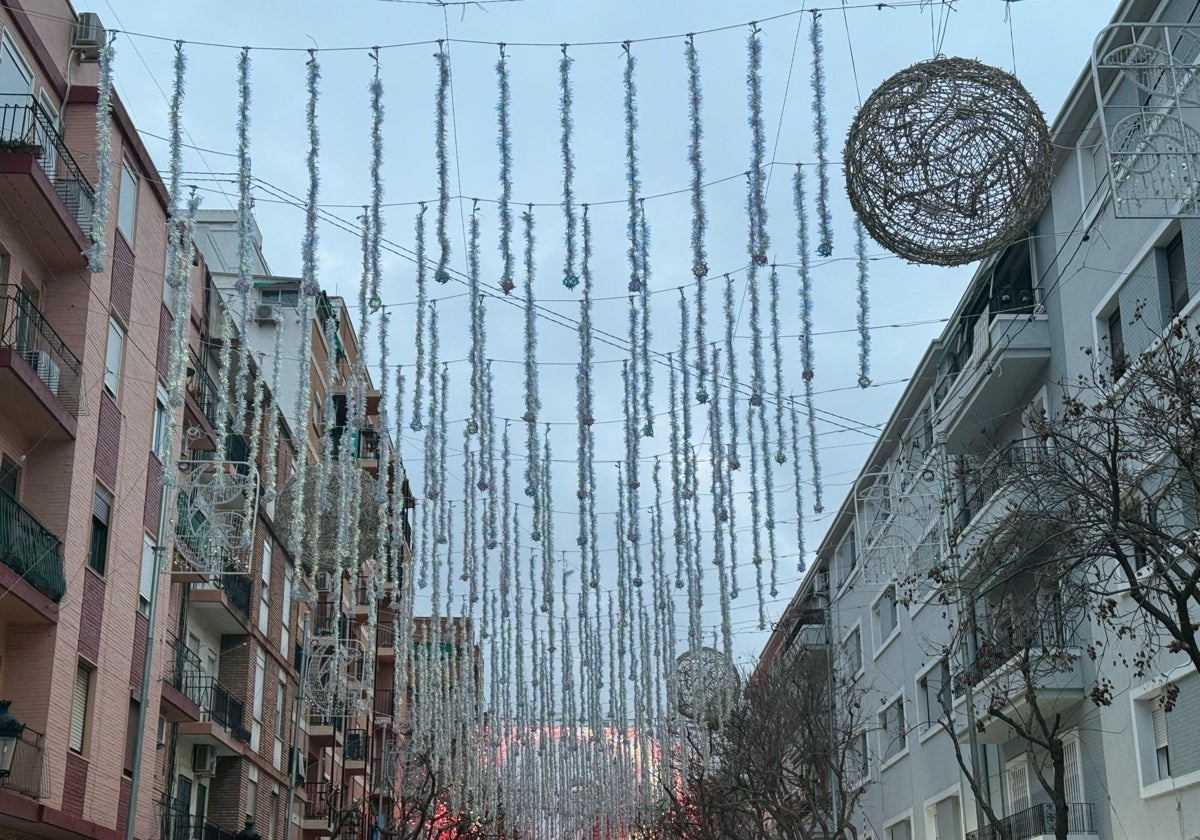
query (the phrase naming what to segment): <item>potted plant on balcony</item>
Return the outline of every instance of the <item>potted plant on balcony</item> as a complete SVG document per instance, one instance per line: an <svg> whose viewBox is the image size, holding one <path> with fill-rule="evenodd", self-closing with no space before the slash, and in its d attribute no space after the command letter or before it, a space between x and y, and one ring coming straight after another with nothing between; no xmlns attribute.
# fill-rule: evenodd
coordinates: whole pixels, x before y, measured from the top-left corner
<svg viewBox="0 0 1200 840"><path fill-rule="evenodd" d="M39 158L44 154L44 149L42 145L25 138L6 138L0 140L0 154L8 153L11 154L28 154Z"/></svg>

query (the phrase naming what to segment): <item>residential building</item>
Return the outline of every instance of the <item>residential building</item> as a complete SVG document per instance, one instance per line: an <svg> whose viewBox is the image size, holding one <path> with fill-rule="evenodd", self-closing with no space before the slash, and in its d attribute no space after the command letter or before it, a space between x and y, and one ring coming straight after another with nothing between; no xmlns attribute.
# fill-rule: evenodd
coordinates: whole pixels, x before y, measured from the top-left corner
<svg viewBox="0 0 1200 840"><path fill-rule="evenodd" d="M1132 113L1145 126L1167 127L1170 104L1145 73L1098 70L1083 56L1085 67L1051 129L1055 152L1052 198L1027 235L981 263L942 335L928 348L819 547L810 570L763 650L760 668L798 661L797 651L817 644L833 651L834 675L866 690L865 708L872 710L857 761L870 784L862 800L861 825L866 836L896 840L988 840L995 835L980 815L986 799L1014 840L1053 836L1054 813L1033 769L1045 760L1045 750L1020 736L1000 718L1037 701L1048 715L1060 715L1070 838L1191 838L1200 833L1200 752L1192 722L1200 712L1200 677L1184 656L1164 650L1146 678L1112 664L1133 660L1133 643L1101 633L1083 610L1064 604L1060 583L1039 576L1032 551L999 582L982 565L1006 544L980 537L1005 500L1006 480L1030 453L1033 417L1059 415L1066 384L1098 368L1117 380L1175 319L1193 317L1200 294L1200 224L1183 194L1137 190L1161 163L1152 144L1134 142L1111 176L1105 147L1123 141L1113 128ZM1192 0L1123 0L1097 43L1098 55L1115 55L1134 38L1141 61L1156 48L1194 51L1197 29L1164 30L1159 24L1200 27L1200 13ZM1002 629L1018 605L1037 618L1035 647L1057 657L1054 669L1014 677L1015 648L983 645L978 628ZM955 598L943 599L941 569L979 584L969 614ZM1090 699L1102 667L1111 684L1112 703L1099 706ZM1173 710L1161 704L1165 680L1181 689ZM1194 76L1188 76L1173 95L1194 98ZM1040 535L1016 534L1008 545L1031 545ZM1113 112L1101 123L1096 91ZM1138 210L1156 202L1159 208L1138 219ZM1102 663L1087 655L1089 648L1102 650ZM1194 114L1183 118L1195 132ZM968 781L978 779L979 798Z"/></svg>
<svg viewBox="0 0 1200 840"><path fill-rule="evenodd" d="M165 609L152 629L148 609L167 517L163 505L156 442L170 415L162 396L161 306L166 248L167 195L117 91L113 96L111 159L113 186L102 272L92 274L82 253L90 246L98 167L96 140L97 62L103 34L95 17L78 18L67 0L43 0L34 14L14 0L0 9L0 238L0 539L0 697L11 701L10 712L26 725L8 776L0 780L0 831L18 836L115 838L126 831L141 708L159 709L158 683L142 693L146 641L161 638L168 624ZM157 835L152 771L140 774L136 835ZM157 714L147 714L143 742L152 756Z"/></svg>

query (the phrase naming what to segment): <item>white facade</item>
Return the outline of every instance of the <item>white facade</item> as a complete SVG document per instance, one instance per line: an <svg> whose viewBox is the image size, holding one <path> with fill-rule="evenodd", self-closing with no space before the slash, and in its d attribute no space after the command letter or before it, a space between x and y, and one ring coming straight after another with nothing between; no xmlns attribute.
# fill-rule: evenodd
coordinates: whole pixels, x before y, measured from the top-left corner
<svg viewBox="0 0 1200 840"><path fill-rule="evenodd" d="M786 657L804 611L828 606L828 631L840 676L868 689L867 771L872 782L862 802L860 836L901 840L945 840L972 836L979 825L975 798L956 762L952 737L934 723L939 691L949 691L960 726L964 757L987 776L987 797L998 814L1012 815L1013 840L1044 837L1037 809L1050 801L1029 766L1028 745L984 713L969 727L961 655L948 649L953 610L938 601L936 585L920 572L944 563L970 563L968 551L950 553L951 543L966 545L996 499L981 463L1003 470L1009 447L1026 445L1030 412L1045 411L1053 419L1066 381L1111 360L1110 339L1132 360L1176 317L1191 317L1200 303L1200 218L1116 218L1089 57L1080 56L1084 71L1051 130L1057 150L1052 200L1026 239L983 262L943 335L931 345L817 552L817 559L763 653L763 662ZM1164 715L1158 702L1163 680L1142 682L1110 665L1120 654L1085 621L1079 627L1055 620L1053 594L1031 586L1024 593L1046 618L1047 644L1082 653L1090 641L1103 645L1103 675L1113 681L1113 704L1099 709L1088 697L1098 672L1086 654L1043 686L1041 694L1066 723L1067 798L1072 804L1072 838L1155 838L1189 840L1200 836L1200 678L1186 659L1163 655L1154 666L1182 689L1175 710ZM1200 26L1200 6L1193 0L1123 0L1113 21L1127 24L1160 21ZM1119 75L1101 74L1105 102L1136 108L1138 91ZM1002 666L989 673L981 667L979 686L1004 677ZM960 458L976 479L963 482ZM1142 321L1130 323L1133 308L1141 308ZM1122 326L1123 335L1110 335L1110 324Z"/></svg>

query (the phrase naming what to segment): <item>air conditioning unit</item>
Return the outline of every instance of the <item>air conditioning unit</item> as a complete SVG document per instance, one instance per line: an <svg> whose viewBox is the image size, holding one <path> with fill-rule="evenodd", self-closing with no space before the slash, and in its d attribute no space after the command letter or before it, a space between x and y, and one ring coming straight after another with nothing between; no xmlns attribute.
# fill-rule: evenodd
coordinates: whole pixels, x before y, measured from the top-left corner
<svg viewBox="0 0 1200 840"><path fill-rule="evenodd" d="M25 359L37 375L53 393L57 394L59 379L59 367L53 358L45 351L27 351L24 355Z"/></svg>
<svg viewBox="0 0 1200 840"><path fill-rule="evenodd" d="M85 59L94 60L99 59L99 51L106 41L106 32L97 14L90 12L85 12L80 14L77 22L72 26L71 47L81 51Z"/></svg>
<svg viewBox="0 0 1200 840"><path fill-rule="evenodd" d="M330 591L333 589L332 582L332 575L328 572L317 572L315 578L316 591Z"/></svg>
<svg viewBox="0 0 1200 840"><path fill-rule="evenodd" d="M193 748L193 773L197 776L213 776L216 772L217 755L214 746L206 744L196 744Z"/></svg>
<svg viewBox="0 0 1200 840"><path fill-rule="evenodd" d="M255 320L259 323L276 323L279 319L278 307L270 304L258 304L255 309Z"/></svg>

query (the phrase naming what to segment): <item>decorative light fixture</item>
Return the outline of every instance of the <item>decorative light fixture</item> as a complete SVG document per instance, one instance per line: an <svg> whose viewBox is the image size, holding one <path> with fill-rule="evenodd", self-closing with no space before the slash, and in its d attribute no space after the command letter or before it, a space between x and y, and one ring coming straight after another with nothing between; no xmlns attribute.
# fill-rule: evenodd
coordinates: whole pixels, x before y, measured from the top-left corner
<svg viewBox="0 0 1200 840"><path fill-rule="evenodd" d="M0 780L10 775L15 749L25 729L25 725L9 712L10 700L0 700Z"/></svg>

